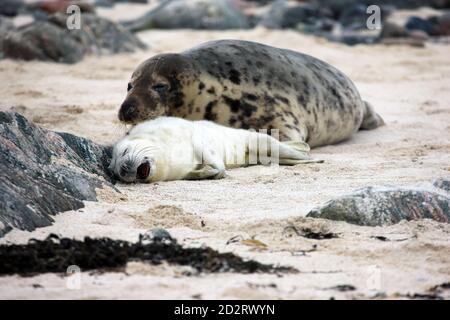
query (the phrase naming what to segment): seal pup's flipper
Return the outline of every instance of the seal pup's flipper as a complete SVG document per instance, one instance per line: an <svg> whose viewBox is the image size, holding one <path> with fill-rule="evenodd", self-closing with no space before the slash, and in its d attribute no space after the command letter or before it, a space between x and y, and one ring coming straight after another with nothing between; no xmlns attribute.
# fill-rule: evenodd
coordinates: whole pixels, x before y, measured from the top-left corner
<svg viewBox="0 0 450 320"><path fill-rule="evenodd" d="M205 165L199 169L190 172L183 178L186 180L194 180L213 179L219 179L224 177L224 171L219 169L213 168L213 167L209 165Z"/></svg>
<svg viewBox="0 0 450 320"><path fill-rule="evenodd" d="M310 147L306 142L298 141L286 141L280 143L279 156L279 163L283 165L291 165L313 163L322 163L325 161L323 160L311 158L310 153L309 155Z"/></svg>

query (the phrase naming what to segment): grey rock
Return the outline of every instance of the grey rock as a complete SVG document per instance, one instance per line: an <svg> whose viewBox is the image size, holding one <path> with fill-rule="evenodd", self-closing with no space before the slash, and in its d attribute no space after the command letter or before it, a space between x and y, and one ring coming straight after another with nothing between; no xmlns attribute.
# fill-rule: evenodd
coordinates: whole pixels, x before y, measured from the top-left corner
<svg viewBox="0 0 450 320"><path fill-rule="evenodd" d="M250 24L246 16L228 0L165 0L160 3L160 5L137 20L124 23L127 28L134 32L149 29L177 29L181 28L196 29L210 29L214 30L250 28Z"/></svg>
<svg viewBox="0 0 450 320"><path fill-rule="evenodd" d="M167 242L171 243L176 241L170 234L167 230L160 228L149 229L144 235L143 234L141 240L143 243L158 242Z"/></svg>
<svg viewBox="0 0 450 320"><path fill-rule="evenodd" d="M111 157L111 148L98 145L86 139L69 134L49 131L35 125L19 114L11 112L0 112L0 236L9 231L12 227L30 231L36 228L50 225L53 221L52 216L63 211L78 209L84 207L83 200L96 201L96 188L101 188L106 185L114 188L111 182L108 167Z"/></svg>
<svg viewBox="0 0 450 320"><path fill-rule="evenodd" d="M417 30L422 31L429 35L434 36L440 35L439 34L439 33L435 22L429 20L414 16L413 16L408 19L408 20L405 25L406 29L411 31L413 30Z"/></svg>
<svg viewBox="0 0 450 320"><path fill-rule="evenodd" d="M404 27L394 23L389 22L383 23L383 27L380 35L380 39L395 38L399 38L408 37L409 35L408 29L407 31L405 27Z"/></svg>
<svg viewBox="0 0 450 320"><path fill-rule="evenodd" d="M450 193L450 180L442 179L438 179L433 182L433 186L437 188L442 190L442 191Z"/></svg>
<svg viewBox="0 0 450 320"><path fill-rule="evenodd" d="M310 25L314 25L322 20L322 18L327 18L327 15L320 11L318 7L306 3L302 4L294 5L289 4L286 0L277 0L272 3L270 8L261 18L259 25L271 29L284 29L289 28L293 29L302 24Z"/></svg>
<svg viewBox="0 0 450 320"><path fill-rule="evenodd" d="M439 16L429 17L429 22L433 24L435 34L439 36L450 36L450 11Z"/></svg>
<svg viewBox="0 0 450 320"><path fill-rule="evenodd" d="M37 21L16 30L7 33L3 41L3 49L5 57L16 59L52 61L66 63L74 63L80 61L87 54L111 54L123 52L131 52L139 48L145 48L145 46L137 37L121 26L108 20L95 15L86 13L82 15L81 30L69 30L66 26L66 15L60 13L51 16L45 21Z"/></svg>
<svg viewBox="0 0 450 320"><path fill-rule="evenodd" d="M8 32L14 29L14 26L11 19L8 18L3 16L0 16L0 60L3 56L3 40Z"/></svg>
<svg viewBox="0 0 450 320"><path fill-rule="evenodd" d="M450 197L444 193L436 190L418 187L404 188L395 188L370 187L355 191L349 195L340 197L329 201L319 208L314 209L308 213L307 217L321 218L333 220L344 221L354 224L368 226L381 226L394 224L404 220L414 220L427 218L446 223L450 223ZM439 186L443 185L448 187L448 181L444 182L439 182Z"/></svg>
<svg viewBox="0 0 450 320"><path fill-rule="evenodd" d="M135 51L137 48L142 49L146 48L145 44L141 42L138 38L122 26L111 21L93 14L82 14L81 30L67 30L66 32L74 39L79 42L87 53L92 54L109 54L131 52ZM63 14L56 14L50 17L49 21L64 29L66 28L66 16Z"/></svg>
<svg viewBox="0 0 450 320"><path fill-rule="evenodd" d="M7 33L3 41L3 51L5 57L10 58L24 60L34 60L51 61L67 63L74 63L80 61L86 53L86 50L72 37L68 34L68 30L65 30L47 21L36 21L29 25L23 27L11 32Z"/></svg>
<svg viewBox="0 0 450 320"><path fill-rule="evenodd" d="M7 16L12 17L17 15L21 10L25 8L25 3L21 0L1 0L0 9L0 16Z"/></svg>

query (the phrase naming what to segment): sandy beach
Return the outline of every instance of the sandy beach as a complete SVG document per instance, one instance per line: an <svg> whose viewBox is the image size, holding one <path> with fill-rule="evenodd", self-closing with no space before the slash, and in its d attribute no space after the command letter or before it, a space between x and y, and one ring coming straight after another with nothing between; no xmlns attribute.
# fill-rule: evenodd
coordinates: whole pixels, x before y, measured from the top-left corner
<svg viewBox="0 0 450 320"><path fill-rule="evenodd" d="M209 246L222 252L230 252L262 262L295 267L300 273L279 275L206 274L185 276L183 268L166 265L158 266L130 262L124 271L100 273L83 272L81 290L68 290L64 274L44 274L31 277L8 276L0 277L0 298L54 298L101 299L106 298L169 299L255 299L404 298L427 293L435 286L450 281L450 225L429 220L406 222L387 227L366 227L305 217L309 210L333 198L367 186L403 186L427 183L437 178L450 178L450 44L427 43L425 48L380 45L351 47L290 31L272 31L259 28L246 31L146 31L138 33L139 38L149 46L148 50L112 56L89 57L74 65L0 60L1 110L15 110L45 128L73 133L103 144L113 144L128 129L117 120L117 111L126 93L127 82L133 70L142 61L161 52L178 52L203 42L216 39L244 39L295 50L312 55L337 67L353 80L365 100L370 101L387 125L372 131L360 131L344 143L312 149L312 156L326 160L321 164L311 164L273 169L259 166L230 170L224 180L162 182L153 184L116 184L120 193L108 188L98 190L99 202L86 202L86 208L56 215L54 225L29 232L13 230L0 240L0 244L25 243L31 238L43 239L50 233L77 238L106 236L135 242L139 234L156 227L164 227L184 246ZM295 234L289 226L304 227L336 233L339 238L324 240L306 239ZM261 242L238 241L227 244L228 240L237 236L237 240L256 239ZM355 290L338 290L343 285L353 286ZM375 237L386 237L389 241L381 241ZM450 298L449 289L443 295Z"/></svg>

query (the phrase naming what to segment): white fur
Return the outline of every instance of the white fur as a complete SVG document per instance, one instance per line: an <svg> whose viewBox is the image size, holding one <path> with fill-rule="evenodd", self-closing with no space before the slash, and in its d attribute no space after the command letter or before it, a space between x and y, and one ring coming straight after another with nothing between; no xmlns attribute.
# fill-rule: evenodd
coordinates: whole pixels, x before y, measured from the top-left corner
<svg viewBox="0 0 450 320"><path fill-rule="evenodd" d="M235 129L219 125L209 121L191 121L179 118L167 117L161 117L137 125L123 138L114 147L111 167L119 177L121 165L128 160L135 164L131 168L135 170L145 160L151 162L151 172L146 182L176 180L189 178L193 172L197 172L206 166L215 172L207 178L220 178L224 176L225 169L267 162L271 156L265 157L257 157L258 146L260 151L265 155L266 149L274 148L272 156L279 156L280 164L295 164L315 161L309 158L309 146L302 142L295 142L281 143L277 140L265 134L257 133L241 129ZM128 182L133 182L133 177L122 179ZM262 142L268 142L268 145L257 145Z"/></svg>

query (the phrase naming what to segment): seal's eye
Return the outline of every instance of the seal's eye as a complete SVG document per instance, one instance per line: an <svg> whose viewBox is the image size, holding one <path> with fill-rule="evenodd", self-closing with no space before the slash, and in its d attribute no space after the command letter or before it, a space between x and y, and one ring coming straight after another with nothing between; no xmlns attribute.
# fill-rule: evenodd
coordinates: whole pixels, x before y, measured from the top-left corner
<svg viewBox="0 0 450 320"><path fill-rule="evenodd" d="M153 90L159 93L162 93L166 91L168 87L168 85L160 83L158 84L156 84L153 86L152 87Z"/></svg>
<svg viewBox="0 0 450 320"><path fill-rule="evenodd" d="M149 176L150 172L150 163L147 161L143 163L137 168L136 178L142 180L144 180Z"/></svg>
<svg viewBox="0 0 450 320"><path fill-rule="evenodd" d="M131 83L128 83L127 91L129 91L133 88L132 87Z"/></svg>

